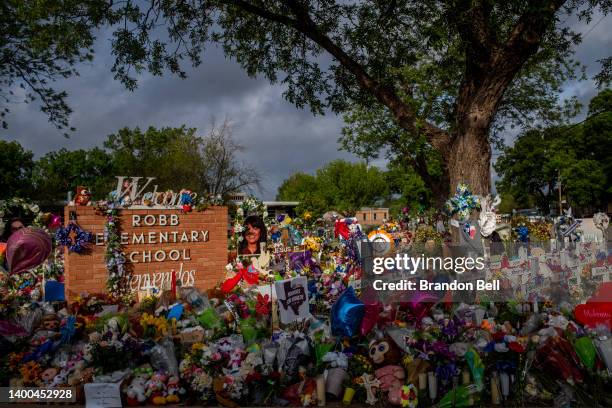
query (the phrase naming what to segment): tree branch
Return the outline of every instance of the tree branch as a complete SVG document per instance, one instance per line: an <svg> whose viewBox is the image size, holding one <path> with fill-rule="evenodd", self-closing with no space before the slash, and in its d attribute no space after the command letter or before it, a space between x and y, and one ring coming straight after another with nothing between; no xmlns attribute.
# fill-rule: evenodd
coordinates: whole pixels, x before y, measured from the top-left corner
<svg viewBox="0 0 612 408"><path fill-rule="evenodd" d="M354 75L361 88L375 97L379 102L388 107L402 128L414 134L423 132L432 146L444 154L448 151L449 137L447 133L433 124L423 122L419 123L413 110L400 99L393 88L381 84L369 75L365 69L353 58L349 55L328 36L323 33L312 19L308 10L304 5L294 0L284 0L286 4L298 19L294 19L270 11L242 0L223 0L224 4L232 5L257 16L295 29L331 54L341 65Z"/></svg>
<svg viewBox="0 0 612 408"><path fill-rule="evenodd" d="M521 67L525 60L536 52L549 25L554 23L554 17L556 13L566 0L531 0L528 4L527 9L517 22L503 47L502 52L498 54L494 62L495 65L508 65L514 67Z"/></svg>

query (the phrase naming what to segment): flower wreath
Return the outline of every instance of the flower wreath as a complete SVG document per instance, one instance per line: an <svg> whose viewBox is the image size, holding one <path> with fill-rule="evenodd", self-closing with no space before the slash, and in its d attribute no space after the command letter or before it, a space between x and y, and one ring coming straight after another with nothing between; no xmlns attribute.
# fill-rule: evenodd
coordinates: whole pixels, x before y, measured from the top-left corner
<svg viewBox="0 0 612 408"><path fill-rule="evenodd" d="M66 246L70 252L81 253L87 249L87 244L93 241L93 235L91 232L85 231L76 224L75 223L71 223L66 226L58 229L55 236L57 242L59 246ZM71 238L71 233L74 233L74 239Z"/></svg>
<svg viewBox="0 0 612 408"><path fill-rule="evenodd" d="M254 197L247 197L238 207L234 219L233 232L229 244L231 249L237 249L239 244L243 239L242 234L245 228L244 223L247 216L254 215L260 215L269 232L270 230L271 222L268 217L267 207L263 203L263 202Z"/></svg>
<svg viewBox="0 0 612 408"><path fill-rule="evenodd" d="M457 187L455 196L451 197L445 204L444 209L447 215L450 216L457 214L460 221L467 221L472 210L481 210L481 198L478 196L473 194L467 184L459 183Z"/></svg>
<svg viewBox="0 0 612 408"><path fill-rule="evenodd" d="M34 216L33 225L40 227L44 227L43 214L37 204L29 203L25 199L19 198L13 198L5 200L0 200L0 221L4 221L4 217L5 217L12 213L11 208L20 208L27 213ZM0 222L0 234L4 233L4 222Z"/></svg>

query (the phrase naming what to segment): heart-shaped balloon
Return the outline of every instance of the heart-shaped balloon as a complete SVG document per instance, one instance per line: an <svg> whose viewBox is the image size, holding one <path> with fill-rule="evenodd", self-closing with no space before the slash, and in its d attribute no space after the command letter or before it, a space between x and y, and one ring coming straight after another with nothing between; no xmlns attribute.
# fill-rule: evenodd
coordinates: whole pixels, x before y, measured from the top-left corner
<svg viewBox="0 0 612 408"><path fill-rule="evenodd" d="M574 314L577 321L583 325L594 328L599 324L604 325L611 329L612 325L612 303L608 302L591 302L593 303L580 304L575 307Z"/></svg>
<svg viewBox="0 0 612 408"><path fill-rule="evenodd" d="M18 274L39 266L49 257L52 249L52 244L51 237L44 230L30 227L21 229L12 234L7 243L6 257L10 274Z"/></svg>

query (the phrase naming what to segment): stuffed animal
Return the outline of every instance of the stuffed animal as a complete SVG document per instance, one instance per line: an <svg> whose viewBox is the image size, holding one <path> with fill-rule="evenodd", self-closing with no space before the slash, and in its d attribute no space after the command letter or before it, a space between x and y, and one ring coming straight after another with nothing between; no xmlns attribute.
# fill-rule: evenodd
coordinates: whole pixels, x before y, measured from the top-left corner
<svg viewBox="0 0 612 408"><path fill-rule="evenodd" d="M75 203L75 205L84 206L88 205L90 201L91 197L91 194L87 188L83 186L78 186L76 190Z"/></svg>
<svg viewBox="0 0 612 408"><path fill-rule="evenodd" d="M50 385L58 374L58 370L56 368L52 367L47 369L41 374L41 379L44 385Z"/></svg>
<svg viewBox="0 0 612 408"><path fill-rule="evenodd" d="M145 389L146 380L141 376L136 376L131 382L125 391L127 395L127 404L130 406L134 406L139 405L146 400Z"/></svg>
<svg viewBox="0 0 612 408"><path fill-rule="evenodd" d="M156 372L146 383L146 394L149 398L149 401L154 405L166 405L165 388L166 388L165 384L168 378L167 375L162 372Z"/></svg>
<svg viewBox="0 0 612 408"><path fill-rule="evenodd" d="M393 340L387 336L378 340L374 340L370 343L369 352L370 358L376 367L382 367L375 370L375 375L381 385L381 389L388 392L388 401L395 406L401 404L401 391L405 374L404 369L398 365L401 361L401 351Z"/></svg>
<svg viewBox="0 0 612 408"><path fill-rule="evenodd" d="M400 405L401 401L402 387L404 383L405 374L404 370L401 366L393 365L388 365L375 371L375 377L380 383L381 390L388 392L387 397L389 402L393 405Z"/></svg>
<svg viewBox="0 0 612 408"><path fill-rule="evenodd" d="M53 388L67 385L67 373L63 371L62 371L53 378L53 380L50 385L50 388Z"/></svg>
<svg viewBox="0 0 612 408"><path fill-rule="evenodd" d="M370 342L369 353L370 358L375 365L379 367L391 364L398 364L401 359L401 352L394 341L390 337L385 337L379 340L374 340Z"/></svg>
<svg viewBox="0 0 612 408"><path fill-rule="evenodd" d="M185 212L190 212L194 203L192 190L187 189L185 189L180 191L180 205L182 206L182 210Z"/></svg>

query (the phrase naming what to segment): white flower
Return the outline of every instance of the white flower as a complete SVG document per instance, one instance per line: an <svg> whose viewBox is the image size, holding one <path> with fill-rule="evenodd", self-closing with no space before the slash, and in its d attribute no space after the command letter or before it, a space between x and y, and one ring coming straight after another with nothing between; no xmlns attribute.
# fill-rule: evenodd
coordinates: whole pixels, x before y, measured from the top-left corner
<svg viewBox="0 0 612 408"><path fill-rule="evenodd" d="M264 211L262 215L263 218L267 218L268 216L268 212L266 211Z"/></svg>
<svg viewBox="0 0 612 408"><path fill-rule="evenodd" d="M230 263L228 263L225 268L227 268L225 269L229 272L233 271L233 265Z"/></svg>
<svg viewBox="0 0 612 408"><path fill-rule="evenodd" d="M237 209L237 215L242 216L244 215L244 211L241 207Z"/></svg>
<svg viewBox="0 0 612 408"><path fill-rule="evenodd" d="M40 210L39 206L35 204L31 204L33 205L29 205L29 210L34 213L38 213Z"/></svg>

